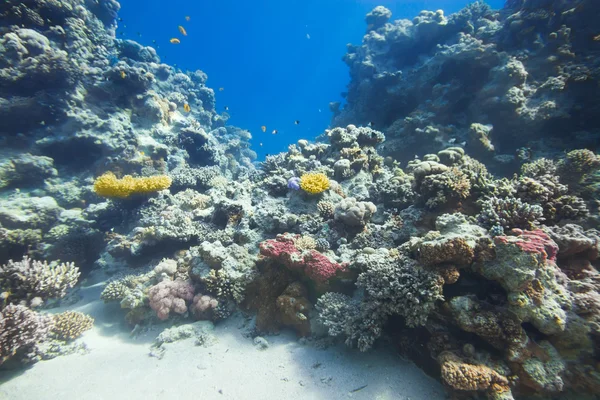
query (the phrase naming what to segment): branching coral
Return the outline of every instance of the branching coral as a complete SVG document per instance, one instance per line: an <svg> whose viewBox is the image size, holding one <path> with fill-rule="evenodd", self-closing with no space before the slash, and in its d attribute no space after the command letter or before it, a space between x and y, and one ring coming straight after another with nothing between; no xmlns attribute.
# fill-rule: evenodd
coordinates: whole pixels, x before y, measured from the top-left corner
<svg viewBox="0 0 600 400"><path fill-rule="evenodd" d="M574 189L578 189L583 180L591 173L599 169L600 169L600 157L590 150L584 149L579 150L574 150L568 153L565 158L558 163L558 174Z"/></svg>
<svg viewBox="0 0 600 400"><path fill-rule="evenodd" d="M93 327L94 319L90 316L80 312L72 311L67 311L53 316L54 322L52 332L57 338L65 340L72 340L80 337L83 333Z"/></svg>
<svg viewBox="0 0 600 400"><path fill-rule="evenodd" d="M408 326L424 325L430 313L435 308L435 302L443 299L442 292L443 279L438 275L419 267L417 263L403 256L400 260L389 259L373 260L369 264L368 269L359 275L356 283L357 287L364 289L367 296L365 300L379 305L385 314L390 315L398 314L405 317Z"/></svg>
<svg viewBox="0 0 600 400"><path fill-rule="evenodd" d="M22 305L9 305L0 312L0 364L20 352L24 359L30 361L35 357L35 349L37 345L47 338L53 323L51 317L42 315L35 312Z"/></svg>
<svg viewBox="0 0 600 400"><path fill-rule="evenodd" d="M60 298L65 296L68 289L73 287L76 283L80 275L79 269L72 263L65 263L54 265L50 265L45 261L33 261L29 258L25 256L21 262L15 262L11 260L7 264L0 267L0 287L6 294L7 302L16 301L31 301L36 298L42 300L46 300L50 298Z"/></svg>
<svg viewBox="0 0 600 400"><path fill-rule="evenodd" d="M482 210L478 216L479 221L485 226L489 228L499 226L505 229L518 228L529 229L533 227L543 220L543 210L541 206L537 205L533 205L523 202L519 199L510 197L504 198L491 197L481 202L481 206Z"/></svg>
<svg viewBox="0 0 600 400"><path fill-rule="evenodd" d="M146 194L166 189L170 187L172 181L170 177L163 175L148 177L134 177L127 175L119 179L111 172L107 172L96 179L94 183L94 192L100 196L107 197L126 198L134 194Z"/></svg>

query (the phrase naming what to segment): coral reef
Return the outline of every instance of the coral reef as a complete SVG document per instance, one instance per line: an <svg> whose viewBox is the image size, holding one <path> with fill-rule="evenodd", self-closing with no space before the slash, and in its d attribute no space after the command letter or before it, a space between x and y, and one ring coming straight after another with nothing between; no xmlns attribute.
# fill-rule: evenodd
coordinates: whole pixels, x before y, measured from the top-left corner
<svg viewBox="0 0 600 400"><path fill-rule="evenodd" d="M154 323L184 322L180 329L164 330L154 347L193 335L201 345L211 339L189 320L221 320L241 309L249 314L253 337L290 329L300 337L335 337L360 350L396 344L443 382L456 398L594 398L600 394L600 254L599 209L600 171L597 87L600 77L595 30L600 5L589 0L510 1L498 12L477 1L451 16L439 11L422 11L412 20L391 21L391 11L380 5L366 15L367 29L360 46L349 45L344 59L351 72L345 105L332 103L332 125L312 141L302 139L257 164L250 132L228 124L229 114L217 112L215 93L202 70L185 72L161 62L154 48L115 37L117 1L7 0L0 5L0 120L4 122L0 159L0 358L33 361L41 356L41 346L49 346L47 358L58 352L48 339L72 340L93 325L92 317L71 310L48 317L28 308L58 305L47 300L61 298L91 271L108 276L100 299L120 304L125 320L137 330ZM265 338L255 337L258 348L269 346Z"/></svg>
<svg viewBox="0 0 600 400"><path fill-rule="evenodd" d="M518 149L530 149L520 154L535 152L560 154L564 149L585 148L593 149L597 146L598 134L593 116L598 106L586 83L599 80L598 72L588 63L594 51L587 41L590 30L588 22L598 13L597 5L587 0L578 0L571 4L551 0L544 6L523 1L509 1L501 11L493 11L483 2L475 2L457 13L446 16L442 10L422 12L412 20L403 19L392 21L390 9L378 8L366 16L367 30L360 45L349 45L344 60L349 67L351 79L347 89L345 106L334 108L333 126L369 123L386 133L387 143L382 152L404 162L412 159L414 154L434 153L453 143L465 143L474 157L499 171L517 167L519 162ZM573 159L577 158L589 167L593 165L593 158L574 153ZM581 118L588 118L586 124L580 124Z"/></svg>

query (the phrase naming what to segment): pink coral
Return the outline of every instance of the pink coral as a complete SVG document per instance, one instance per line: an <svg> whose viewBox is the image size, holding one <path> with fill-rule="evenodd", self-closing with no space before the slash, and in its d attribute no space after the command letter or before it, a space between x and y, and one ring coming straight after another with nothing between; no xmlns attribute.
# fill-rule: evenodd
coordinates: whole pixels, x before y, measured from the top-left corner
<svg viewBox="0 0 600 400"><path fill-rule="evenodd" d="M542 230L538 229L531 231L524 231L520 229L514 229L510 232L516 235L517 240L511 239L507 236L498 236L494 239L496 243L512 243L516 245L524 251L528 253L540 254L543 260L547 260L555 262L558 251L558 245Z"/></svg>
<svg viewBox="0 0 600 400"><path fill-rule="evenodd" d="M194 288L192 284L185 281L178 280L174 281L164 281L150 288L148 294L151 308L156 312L158 318L165 321L168 317L171 311L175 312L179 314L184 314L187 310L187 306L186 301L192 300L194 296Z"/></svg>
<svg viewBox="0 0 600 400"><path fill-rule="evenodd" d="M289 269L303 271L311 279L320 283L324 282L336 275L337 271L345 271L347 267L346 263L340 264L332 261L326 256L315 250L310 250L302 251L296 247L295 240L298 236L288 234L280 235L273 239L262 242L259 246L261 255L281 262Z"/></svg>
<svg viewBox="0 0 600 400"><path fill-rule="evenodd" d="M198 293L193 299L191 309L197 319L208 319L212 316L212 312L218 305L218 301L214 298L210 296Z"/></svg>

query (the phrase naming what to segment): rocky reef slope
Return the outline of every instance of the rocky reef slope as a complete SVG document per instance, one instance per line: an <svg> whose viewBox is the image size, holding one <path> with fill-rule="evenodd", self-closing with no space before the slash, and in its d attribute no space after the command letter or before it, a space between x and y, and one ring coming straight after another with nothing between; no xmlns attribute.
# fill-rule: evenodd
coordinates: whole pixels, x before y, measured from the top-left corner
<svg viewBox="0 0 600 400"><path fill-rule="evenodd" d="M600 6L593 0L561 1L508 0L503 10L492 10L482 2L475 2L456 14L447 16L441 11L424 11L412 20L391 20L391 11L379 6L366 16L367 31L360 46L349 45L344 60L350 68L351 81L346 96L347 103L341 110L339 103L331 103L334 112L333 125L369 124L385 133L387 138L384 153L405 161L422 152L437 152L452 143L464 143L471 155L499 171L516 171L518 164L535 157L558 155L566 149L596 148L600 138L598 130L598 104L595 93L599 78L600 43L594 22L600 17Z"/></svg>
<svg viewBox="0 0 600 400"><path fill-rule="evenodd" d="M364 352L377 345L392 347L441 380L457 398L592 398L599 394L600 295L598 210L600 159L589 142L597 133L590 87L596 87L593 48L578 36L598 6L582 0L569 8L557 1L553 13L538 3L509 2L503 11L493 12L478 2L447 18L442 12L423 12L413 21L389 22L389 11L379 6L367 15L368 30L363 46L350 48L346 58L352 73L347 105L334 118L334 125L313 142L300 140L286 151L255 164L248 131L226 125L228 115L216 113L214 94L203 71L183 72L160 62L153 48L114 38L116 1L9 1L0 6L0 117L4 121L0 168L0 279L2 306L0 361L29 362L57 355L50 350L71 343L94 322L79 312L49 318L43 309L77 297L77 280L100 271L110 277L100 296L105 302L118 302L134 332L160 320L182 325L192 320L222 320L239 310L255 317L255 336L289 329L320 346L339 340ZM488 172L517 170L510 179ZM585 122L571 125L577 116Z"/></svg>

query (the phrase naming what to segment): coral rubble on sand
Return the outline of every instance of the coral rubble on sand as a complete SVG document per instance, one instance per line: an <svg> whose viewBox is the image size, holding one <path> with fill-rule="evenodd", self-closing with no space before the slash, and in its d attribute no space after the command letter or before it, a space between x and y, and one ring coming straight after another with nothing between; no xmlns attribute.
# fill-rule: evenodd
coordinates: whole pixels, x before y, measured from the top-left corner
<svg viewBox="0 0 600 400"><path fill-rule="evenodd" d="M600 15L600 4L591 0L547 1L537 6L523 0L509 0L503 10L495 12L479 1L452 15L424 10L413 20L390 21L391 11L379 6L366 16L367 30L361 46L349 46L345 59L352 75L345 107L332 103L333 124L313 142L302 140L256 164L249 132L226 124L228 115L216 113L214 92L202 71L183 72L161 62L154 49L114 37L117 1L6 1L0 5L0 120L4 121L0 165L0 360L37 360L51 340L74 340L93 326L93 318L70 310L51 318L35 309L72 291L80 275L100 270L111 276L100 296L106 302L118 302L128 323L140 326L153 321L220 320L240 310L255 315L256 336L291 328L301 337L330 335L365 352L386 335L385 346L394 346L424 364L459 398L509 399L525 395L560 399L600 395L600 341L599 208L600 157L594 151L600 137L597 95L600 53L591 47L592 27Z"/></svg>

